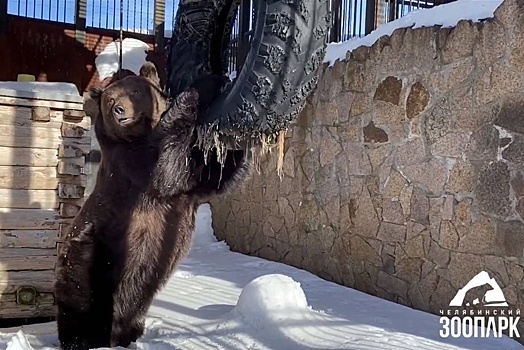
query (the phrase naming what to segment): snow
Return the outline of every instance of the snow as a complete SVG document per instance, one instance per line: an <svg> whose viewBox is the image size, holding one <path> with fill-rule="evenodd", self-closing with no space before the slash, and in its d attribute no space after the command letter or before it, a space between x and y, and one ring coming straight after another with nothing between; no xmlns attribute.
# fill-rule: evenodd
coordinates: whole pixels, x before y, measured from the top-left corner
<svg viewBox="0 0 524 350"><path fill-rule="evenodd" d="M147 52L150 46L146 43L137 39L131 38L125 38L122 42L122 68L129 70L138 75L141 67L146 62ZM96 68L98 72L100 81L111 76L118 71L118 66L120 47L120 41L113 41L107 45L101 53L96 57L95 62Z"/></svg>
<svg viewBox="0 0 524 350"><path fill-rule="evenodd" d="M0 81L0 95L23 98L41 99L45 99L61 101L80 102L84 102L78 91L77 86L71 83L59 82L29 82L7 81Z"/></svg>
<svg viewBox="0 0 524 350"><path fill-rule="evenodd" d="M197 215L197 225L191 252L183 261L164 289L159 293L149 311L145 335L129 347L135 350L218 349L236 350L255 349L278 349L293 350L312 349L393 350L455 350L459 349L496 350L524 349L522 345L508 338L471 338L443 339L439 337L440 324L438 316L414 310L322 279L305 271L286 265L232 252L224 242L216 242L211 225L211 212L208 203L199 208ZM0 330L0 349L15 350L56 350L58 344L55 322Z"/></svg>
<svg viewBox="0 0 524 350"><path fill-rule="evenodd" d="M61 83L53 82L27 82L5 81L0 81L0 89L5 89L21 91L38 92L49 92L62 93L62 94L79 96L78 90L75 84L70 83L60 82Z"/></svg>
<svg viewBox="0 0 524 350"><path fill-rule="evenodd" d="M371 47L379 38L386 35L389 36L393 33L395 29L412 27L413 29L438 25L444 27L454 27L461 20L471 20L475 22L493 18L495 10L499 7L503 0L457 0L459 1L441 5L428 9L422 9L413 11L398 19L382 25L368 35L361 38L355 38L342 42L328 44L324 62L333 65L337 59L344 60L348 51L351 51L361 46Z"/></svg>

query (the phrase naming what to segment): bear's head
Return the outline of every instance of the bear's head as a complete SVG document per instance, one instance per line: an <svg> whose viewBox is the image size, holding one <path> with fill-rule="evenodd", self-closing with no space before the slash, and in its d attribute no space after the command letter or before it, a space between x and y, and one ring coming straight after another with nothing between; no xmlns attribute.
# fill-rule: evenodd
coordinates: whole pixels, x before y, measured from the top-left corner
<svg viewBox="0 0 524 350"><path fill-rule="evenodd" d="M86 95L84 103L84 110L93 120L98 135L107 137L116 141L132 141L149 135L167 107L167 98L160 87L158 73L153 63L147 62L141 67L139 76L127 76L110 84L104 89L92 89Z"/></svg>

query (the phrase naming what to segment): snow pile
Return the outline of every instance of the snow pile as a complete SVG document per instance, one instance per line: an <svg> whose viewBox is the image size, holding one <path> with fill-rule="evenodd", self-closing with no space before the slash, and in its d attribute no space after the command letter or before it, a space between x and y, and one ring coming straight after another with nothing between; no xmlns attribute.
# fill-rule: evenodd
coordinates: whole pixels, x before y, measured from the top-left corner
<svg viewBox="0 0 524 350"><path fill-rule="evenodd" d="M122 42L122 69L129 70L138 75L140 69L144 63L146 63L147 52L150 46L146 43L137 39L129 38L125 38ZM100 81L111 76L118 71L118 67L120 48L120 42L114 41L107 45L101 53L96 57L95 62L96 68L98 72Z"/></svg>
<svg viewBox="0 0 524 350"><path fill-rule="evenodd" d="M35 82L37 81L29 82L3 81L0 81L0 90L11 90L31 92L37 92L58 93L66 95L70 95L79 96L79 92L75 84L63 82Z"/></svg>
<svg viewBox="0 0 524 350"><path fill-rule="evenodd" d="M217 241L213 234L210 205L206 204L199 207L192 251L182 262L175 274L155 299L146 319L146 333L129 349L136 350L194 350L198 349L241 350L249 349L268 350L337 349L366 350L471 350L524 350L524 346L506 337L442 339L439 335L440 325L438 316L418 311L323 280L308 272L286 265L232 252L225 243ZM58 346L56 323L41 324L0 330L0 349L15 350L56 350Z"/></svg>
<svg viewBox="0 0 524 350"><path fill-rule="evenodd" d="M249 323L272 322L288 319L291 315L295 317L309 311L306 297L298 282L294 281L291 277L280 274L270 274L256 278L245 286L240 294L238 302L232 313L241 317Z"/></svg>
<svg viewBox="0 0 524 350"><path fill-rule="evenodd" d="M329 62L332 66L337 59L344 60L347 52L362 46L370 47L381 37L385 35L391 35L395 29L412 27L413 28L429 27L437 25L445 27L454 27L461 20L471 20L476 22L488 19L493 17L495 11L504 0L458 0L451 3L441 5L428 9L415 10L396 20L382 25L365 37L359 38L354 38L344 42L332 43L328 45L324 62Z"/></svg>

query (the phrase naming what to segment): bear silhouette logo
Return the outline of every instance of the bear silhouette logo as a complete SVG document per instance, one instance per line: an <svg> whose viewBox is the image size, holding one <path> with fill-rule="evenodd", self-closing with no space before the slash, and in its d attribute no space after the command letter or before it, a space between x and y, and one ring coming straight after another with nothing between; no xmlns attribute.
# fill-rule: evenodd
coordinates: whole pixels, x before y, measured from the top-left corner
<svg viewBox="0 0 524 350"><path fill-rule="evenodd" d="M464 287L460 289L450 303L449 306L457 307L464 306L478 306L501 307L507 307L508 305L501 289L497 282L485 271L481 271L468 282ZM478 297L474 297L478 294L479 290L485 292L481 293L481 301Z"/></svg>

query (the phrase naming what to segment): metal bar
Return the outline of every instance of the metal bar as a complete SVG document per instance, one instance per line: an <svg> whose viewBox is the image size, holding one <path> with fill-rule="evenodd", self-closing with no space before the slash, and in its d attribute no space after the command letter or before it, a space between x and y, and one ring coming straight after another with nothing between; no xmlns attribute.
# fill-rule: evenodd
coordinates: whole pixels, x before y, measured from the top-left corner
<svg viewBox="0 0 524 350"><path fill-rule="evenodd" d="M7 1L1 1L0 4L0 34L7 34L8 30L8 22L7 24L8 16L8 6Z"/></svg>
<svg viewBox="0 0 524 350"><path fill-rule="evenodd" d="M249 30L249 23L251 18L250 7L250 0L241 0L240 5L239 17L238 46L236 68L238 74L247 56L249 49L249 43L246 34Z"/></svg>
<svg viewBox="0 0 524 350"><path fill-rule="evenodd" d="M366 35L372 32L375 28L376 18L375 19L376 5L375 0L367 0L366 7L366 16L365 33Z"/></svg>
<svg viewBox="0 0 524 350"><path fill-rule="evenodd" d="M164 45L165 31L165 0L154 0L154 38L155 36L154 43L154 48L155 52L162 52L164 49L165 43Z"/></svg>
<svg viewBox="0 0 524 350"><path fill-rule="evenodd" d="M87 0L75 0L75 38L78 43L84 45L86 40L86 20ZM65 16L65 10L64 12L64 18Z"/></svg>

